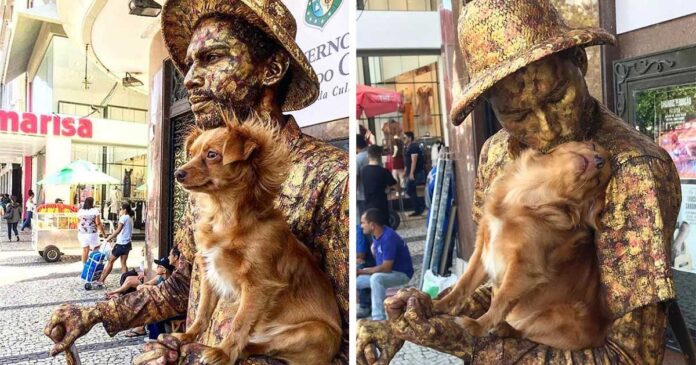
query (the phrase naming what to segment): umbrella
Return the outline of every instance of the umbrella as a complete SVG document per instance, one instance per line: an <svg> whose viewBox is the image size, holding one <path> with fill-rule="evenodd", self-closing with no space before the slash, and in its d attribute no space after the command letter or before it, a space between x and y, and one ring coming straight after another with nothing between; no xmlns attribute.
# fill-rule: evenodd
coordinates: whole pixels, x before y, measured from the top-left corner
<svg viewBox="0 0 696 365"><path fill-rule="evenodd" d="M401 103L401 94L392 90L373 87L362 85L357 86L356 110L358 119L364 113L368 118L378 115L397 111Z"/></svg>
<svg viewBox="0 0 696 365"><path fill-rule="evenodd" d="M71 163L41 180L37 184L50 185L64 185L87 184L93 185L106 184L116 184L120 182L117 179L102 172L93 164L87 161L78 160Z"/></svg>

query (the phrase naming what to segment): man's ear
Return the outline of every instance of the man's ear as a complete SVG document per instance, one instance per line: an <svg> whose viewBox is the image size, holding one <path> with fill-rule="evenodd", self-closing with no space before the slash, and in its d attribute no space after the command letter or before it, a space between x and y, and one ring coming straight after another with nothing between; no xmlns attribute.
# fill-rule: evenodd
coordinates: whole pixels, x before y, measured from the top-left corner
<svg viewBox="0 0 696 365"><path fill-rule="evenodd" d="M195 127L193 128L192 128L187 137L184 144L185 148L185 151L187 158L190 153L190 150L192 145L195 141L202 133L202 129Z"/></svg>
<svg viewBox="0 0 696 365"><path fill-rule="evenodd" d="M572 58L573 62L581 71L583 76L587 75L588 65L588 60L587 56L586 51L583 47L576 47L570 51L572 51Z"/></svg>
<svg viewBox="0 0 696 365"><path fill-rule="evenodd" d="M257 143L241 135L230 134L223 147L223 166L233 162L242 161L247 160L259 145Z"/></svg>
<svg viewBox="0 0 696 365"><path fill-rule="evenodd" d="M262 76L262 81L263 85L268 86L274 85L279 83L287 73L289 68L290 62L289 57L286 53L282 51L278 51L268 60Z"/></svg>

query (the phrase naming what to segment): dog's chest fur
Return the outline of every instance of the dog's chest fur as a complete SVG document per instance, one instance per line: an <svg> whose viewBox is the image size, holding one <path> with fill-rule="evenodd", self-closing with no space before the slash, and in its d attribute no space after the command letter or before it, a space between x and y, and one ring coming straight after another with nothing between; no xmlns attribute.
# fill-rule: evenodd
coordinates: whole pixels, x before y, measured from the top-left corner
<svg viewBox="0 0 696 365"><path fill-rule="evenodd" d="M231 275L222 275L229 270L223 270L219 267L221 260L222 249L219 247L213 247L201 252L201 255L205 262L205 278L220 297L227 298L231 298L236 297L239 290Z"/></svg>
<svg viewBox="0 0 696 365"><path fill-rule="evenodd" d="M486 272L493 282L500 282L507 266L501 251L503 248L500 243L497 242L501 234L503 223L501 220L491 215L488 217L487 224L489 239L487 247L482 253L483 264Z"/></svg>

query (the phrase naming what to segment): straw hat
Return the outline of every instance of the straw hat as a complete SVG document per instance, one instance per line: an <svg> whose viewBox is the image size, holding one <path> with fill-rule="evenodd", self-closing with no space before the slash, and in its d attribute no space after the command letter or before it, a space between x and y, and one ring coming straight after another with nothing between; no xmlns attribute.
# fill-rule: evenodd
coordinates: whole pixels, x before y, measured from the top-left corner
<svg viewBox="0 0 696 365"><path fill-rule="evenodd" d="M295 42L297 27L295 19L283 3L279 0L168 0L163 7L162 16L162 33L167 48L176 67L185 75L188 71L185 61L186 54L193 32L201 19L213 14L220 14L240 17L261 30L286 50L290 57L290 83L282 111L290 111L299 110L312 104L319 95L319 81L313 69L302 51Z"/></svg>
<svg viewBox="0 0 696 365"><path fill-rule="evenodd" d="M574 29L568 27L548 0L475 0L465 6L459 18L458 31L459 43L462 50L469 75L470 81L462 91L450 114L453 123L458 126L476 106L481 96L496 83L527 65L555 53L577 46L586 46L615 43L615 37L602 28L586 28Z"/></svg>

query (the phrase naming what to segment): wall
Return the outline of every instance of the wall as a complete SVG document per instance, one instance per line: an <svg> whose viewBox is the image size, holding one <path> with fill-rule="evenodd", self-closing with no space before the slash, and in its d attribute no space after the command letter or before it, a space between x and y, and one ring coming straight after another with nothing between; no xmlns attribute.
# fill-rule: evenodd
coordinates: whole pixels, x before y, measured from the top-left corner
<svg viewBox="0 0 696 365"><path fill-rule="evenodd" d="M441 41L441 34L439 13L434 11L423 12L377 11L357 11L358 18L356 27L358 52L381 50L397 50L404 51L411 50L440 49Z"/></svg>
<svg viewBox="0 0 696 365"><path fill-rule="evenodd" d="M696 13L688 16L683 17L637 30L618 35L619 59L628 58L676 48L696 43L696 39L693 34L696 34ZM618 12L619 3L617 0L617 14Z"/></svg>

